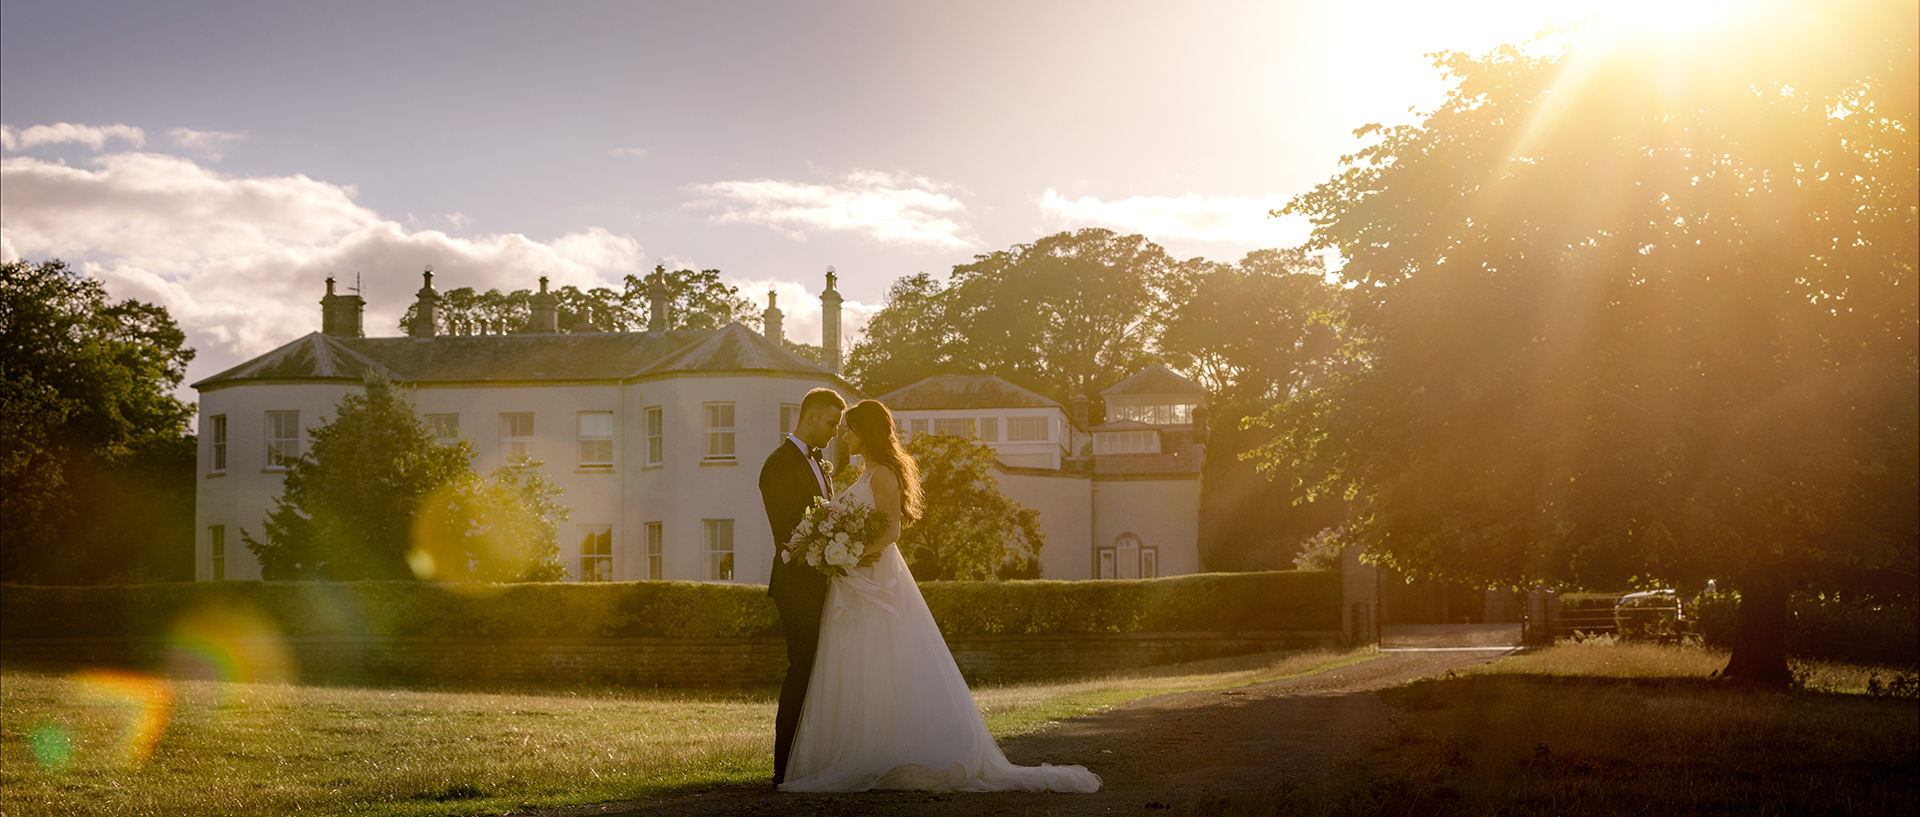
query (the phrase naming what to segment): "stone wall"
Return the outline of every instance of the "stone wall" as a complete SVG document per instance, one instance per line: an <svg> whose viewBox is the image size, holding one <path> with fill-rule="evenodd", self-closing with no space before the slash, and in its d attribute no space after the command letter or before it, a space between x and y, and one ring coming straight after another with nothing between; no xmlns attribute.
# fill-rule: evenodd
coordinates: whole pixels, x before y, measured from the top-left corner
<svg viewBox="0 0 1920 817"><path fill-rule="evenodd" d="M0 661L10 668L62 671L93 667L125 668L189 678L243 677L322 684L412 685L559 685L669 687L748 687L777 685L786 666L784 641L777 639L691 639L501 640L434 638L333 638L237 639L220 645L169 643L163 640L118 638L18 640L0 642ZM958 637L948 640L957 664L970 681L1015 681L1100 675L1132 668L1270 651L1338 646L1341 634L1330 632L1277 632L1273 633L1167 633Z"/></svg>

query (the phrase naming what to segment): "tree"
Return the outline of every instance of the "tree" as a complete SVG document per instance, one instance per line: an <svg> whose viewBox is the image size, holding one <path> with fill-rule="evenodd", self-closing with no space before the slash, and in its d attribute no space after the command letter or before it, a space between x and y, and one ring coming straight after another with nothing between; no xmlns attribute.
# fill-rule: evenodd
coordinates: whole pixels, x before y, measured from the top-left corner
<svg viewBox="0 0 1920 817"><path fill-rule="evenodd" d="M940 373L992 373L1061 402L1119 380L1150 363L1169 308L1177 267L1161 248L1141 236L1121 236L1100 228L1056 234L1006 250L976 256L973 263L955 267L946 289L923 273L899 280L890 290L888 306L877 314L849 357L849 371L866 390L880 393Z"/></svg>
<svg viewBox="0 0 1920 817"><path fill-rule="evenodd" d="M1173 364L1193 373L1217 403L1249 407L1270 405L1324 375L1336 357L1337 339L1334 313L1339 289L1328 281L1324 260L1299 247L1250 251L1236 266L1195 259L1185 263L1189 270L1183 277L1189 290L1175 298L1159 349Z"/></svg>
<svg viewBox="0 0 1920 817"><path fill-rule="evenodd" d="M665 285L668 329L714 329L736 321L758 330L762 318L752 302L741 296L737 288L722 283L719 269L669 271L657 266L655 272L644 278L627 274L619 292L604 287L582 290L569 285L555 289L558 331L644 331L649 324L651 312L651 282L657 278ZM503 293L496 289L478 292L467 286L443 292L436 314L436 331L441 334L511 333L526 332L530 326L532 289ZM409 305L400 322L400 329L406 332L418 316L418 302Z"/></svg>
<svg viewBox="0 0 1920 817"><path fill-rule="evenodd" d="M1076 394L1094 394L1102 385L1117 382L1148 364L1170 307L1176 265L1159 246L1138 235L1122 236L1103 229L1090 228L1050 236L1003 251L977 256L973 263L954 267L948 316L958 337L966 338L968 359L958 363L994 373L1065 404Z"/></svg>
<svg viewBox="0 0 1920 817"><path fill-rule="evenodd" d="M556 527L569 513L553 499L559 491L533 470L537 463L510 466L483 481L470 468L471 444L440 445L398 389L385 382L369 381L363 394L348 394L339 402L333 422L311 429L312 450L288 466L282 492L264 523L264 537L258 541L243 529L241 538L259 561L267 580L317 579L551 580L560 576Z"/></svg>
<svg viewBox="0 0 1920 817"><path fill-rule="evenodd" d="M1044 542L1036 511L1023 507L1003 494L989 472L996 458L991 447L964 436L915 434L905 446L915 460L923 480L924 508L922 519L903 531L899 546L917 580L956 579L1039 578L1038 558Z"/></svg>
<svg viewBox="0 0 1920 817"><path fill-rule="evenodd" d="M1402 570L1479 583L1689 583L1729 576L1744 595L1729 677L1784 683L1785 600L1794 589L1860 587L1864 576L1896 576L1910 595L1916 557L1917 432L1916 279L1915 19L1912 4L1860 1L1796 6L1730 21L1710 44L1586 39L1551 57L1506 47L1480 58L1444 53L1435 63L1457 82L1444 103L1417 125L1361 128L1374 141L1344 160L1347 170L1287 205L1314 220L1313 246L1341 251L1352 370L1282 404L1267 417L1280 431L1266 465L1304 475L1312 491L1360 497L1348 534L1374 557Z"/></svg>
<svg viewBox="0 0 1920 817"><path fill-rule="evenodd" d="M897 279L889 289L885 306L869 322L863 338L849 353L846 369L847 376L870 394L883 394L908 385L935 374L947 373L955 369L960 346L955 330L946 313L952 293L925 272Z"/></svg>
<svg viewBox="0 0 1920 817"><path fill-rule="evenodd" d="M194 438L186 432L194 408L172 396L194 354L165 308L132 300L111 302L101 282L79 274L57 259L38 263L12 261L0 266L0 423L4 423L0 454L0 507L6 520L0 580L94 582L127 573L157 578L188 578L191 573Z"/></svg>
<svg viewBox="0 0 1920 817"><path fill-rule="evenodd" d="M1255 250L1233 266L1196 259L1184 262L1186 289L1175 302L1159 348L1172 363L1192 373L1209 391L1208 455L1203 465L1199 545L1203 563L1209 570L1266 570L1290 568L1299 543L1344 516L1343 503L1336 498L1305 503L1291 480L1268 479L1249 455L1272 436L1266 429L1247 428L1247 418L1261 414L1273 402L1322 382L1337 359L1336 307L1339 289L1329 282L1323 260L1301 248Z"/></svg>

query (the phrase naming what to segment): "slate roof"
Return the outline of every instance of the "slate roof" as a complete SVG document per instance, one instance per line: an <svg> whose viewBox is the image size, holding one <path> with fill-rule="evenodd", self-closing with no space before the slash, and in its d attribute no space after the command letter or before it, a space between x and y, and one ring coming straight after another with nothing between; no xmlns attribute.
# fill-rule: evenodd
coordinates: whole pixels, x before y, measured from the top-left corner
<svg viewBox="0 0 1920 817"><path fill-rule="evenodd" d="M935 375L875 398L894 411L911 410L1018 408L1061 408L1060 403L993 375Z"/></svg>
<svg viewBox="0 0 1920 817"><path fill-rule="evenodd" d="M217 388L253 380L362 380L374 372L401 382L495 382L617 380L691 372L784 372L825 375L823 368L735 322L717 330L680 330L658 333L523 334L380 338L338 338L315 332L231 369L193 384L196 389Z"/></svg>
<svg viewBox="0 0 1920 817"><path fill-rule="evenodd" d="M1207 391L1197 383L1170 370L1161 364L1156 363L1102 391L1101 395L1198 393L1204 395Z"/></svg>

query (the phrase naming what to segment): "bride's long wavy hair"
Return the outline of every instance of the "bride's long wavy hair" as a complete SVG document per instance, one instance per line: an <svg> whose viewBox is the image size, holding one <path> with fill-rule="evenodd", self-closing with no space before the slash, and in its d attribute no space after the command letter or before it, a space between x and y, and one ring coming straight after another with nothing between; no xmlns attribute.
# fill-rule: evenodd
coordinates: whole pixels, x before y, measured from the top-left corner
<svg viewBox="0 0 1920 817"><path fill-rule="evenodd" d="M921 518L923 507L923 495L916 463L898 441L891 412L878 401L869 399L861 401L843 414L843 422L860 438L864 448L863 458L866 466L882 465L890 468L898 476L902 498L903 529Z"/></svg>

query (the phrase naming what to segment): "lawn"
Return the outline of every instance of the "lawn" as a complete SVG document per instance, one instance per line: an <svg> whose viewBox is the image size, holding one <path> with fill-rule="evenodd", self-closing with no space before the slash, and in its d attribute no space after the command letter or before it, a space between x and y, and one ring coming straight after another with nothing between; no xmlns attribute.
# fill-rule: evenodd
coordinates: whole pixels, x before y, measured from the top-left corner
<svg viewBox="0 0 1920 817"><path fill-rule="evenodd" d="M1893 676L1894 670L1814 663L1796 666L1807 687L1791 694L1733 687L1705 677L1725 664L1725 655L1688 647L1573 645L1518 655L1448 678L1426 680L1381 693L1383 699L1408 714L1389 743L1333 781L1283 787L1254 798L1210 800L1195 804L1194 815L1552 814L1557 815L1907 815L1920 810L1914 775L1920 739L1920 701L1865 694L1868 678Z"/></svg>
<svg viewBox="0 0 1920 817"><path fill-rule="evenodd" d="M0 814L209 815L274 813L424 815L498 812L517 807L592 803L764 780L771 775L772 692L672 692L607 689L571 692L452 692L162 680L126 674L90 673L62 676L9 671L0 674ZM1179 665L1084 681L983 687L975 695L994 733L1003 737L1039 729L1051 722L1163 692L1242 685L1354 663L1376 654L1358 651L1268 654Z"/></svg>

